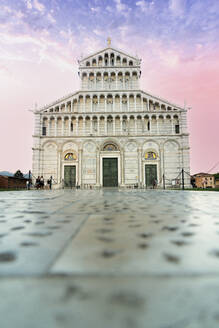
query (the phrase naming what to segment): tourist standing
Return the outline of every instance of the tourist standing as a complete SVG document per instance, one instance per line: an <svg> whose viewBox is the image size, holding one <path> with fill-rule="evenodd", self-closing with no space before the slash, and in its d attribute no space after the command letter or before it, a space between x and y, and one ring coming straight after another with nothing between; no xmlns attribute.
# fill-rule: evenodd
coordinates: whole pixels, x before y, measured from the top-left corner
<svg viewBox="0 0 219 328"><path fill-rule="evenodd" d="M44 187L44 180L43 176L41 176L40 181L40 188L43 189Z"/></svg>

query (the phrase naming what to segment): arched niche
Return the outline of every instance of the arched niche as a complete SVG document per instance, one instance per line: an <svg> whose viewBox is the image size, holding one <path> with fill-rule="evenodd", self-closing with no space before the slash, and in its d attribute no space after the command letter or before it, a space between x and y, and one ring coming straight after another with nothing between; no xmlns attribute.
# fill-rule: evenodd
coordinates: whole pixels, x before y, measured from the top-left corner
<svg viewBox="0 0 219 328"><path fill-rule="evenodd" d="M118 145L112 142L107 142L109 143L104 144L102 150L105 151L119 151L119 149Z"/></svg>
<svg viewBox="0 0 219 328"><path fill-rule="evenodd" d="M64 156L64 161L73 161L77 160L77 156L75 152L67 152Z"/></svg>

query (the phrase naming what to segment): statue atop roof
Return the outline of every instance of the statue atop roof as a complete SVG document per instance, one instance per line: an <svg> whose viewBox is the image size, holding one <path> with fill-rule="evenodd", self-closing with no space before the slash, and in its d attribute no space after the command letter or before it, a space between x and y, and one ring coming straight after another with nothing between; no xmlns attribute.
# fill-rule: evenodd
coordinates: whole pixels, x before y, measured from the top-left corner
<svg viewBox="0 0 219 328"><path fill-rule="evenodd" d="M108 36L107 41L108 46L111 46L111 41L112 41L110 37L109 38Z"/></svg>

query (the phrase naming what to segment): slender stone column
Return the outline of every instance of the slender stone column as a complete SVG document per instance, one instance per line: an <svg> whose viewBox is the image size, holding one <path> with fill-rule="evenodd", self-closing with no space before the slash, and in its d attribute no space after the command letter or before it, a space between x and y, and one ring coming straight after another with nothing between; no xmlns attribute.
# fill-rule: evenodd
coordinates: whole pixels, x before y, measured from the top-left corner
<svg viewBox="0 0 219 328"><path fill-rule="evenodd" d="M171 124L172 134L174 134L174 120L172 116L171 120Z"/></svg>
<svg viewBox="0 0 219 328"><path fill-rule="evenodd" d="M116 91L118 88L118 73L116 73Z"/></svg>
<svg viewBox="0 0 219 328"><path fill-rule="evenodd" d="M134 107L135 113L137 110L137 106L136 99L136 95L134 95Z"/></svg>
<svg viewBox="0 0 219 328"><path fill-rule="evenodd" d="M90 134L92 134L93 130L93 120L91 116L90 118Z"/></svg>
<svg viewBox="0 0 219 328"><path fill-rule="evenodd" d="M123 120L121 115L120 118L120 134L123 134Z"/></svg>
<svg viewBox="0 0 219 328"><path fill-rule="evenodd" d="M137 119L135 116L134 121L134 130L135 128L134 134L138 135L136 134L138 134L137 127Z"/></svg>
<svg viewBox="0 0 219 328"><path fill-rule="evenodd" d="M130 117L127 118L127 123L126 130L129 134L130 130Z"/></svg>
<svg viewBox="0 0 219 328"><path fill-rule="evenodd" d="M78 135L78 117L76 117L76 135Z"/></svg>
<svg viewBox="0 0 219 328"><path fill-rule="evenodd" d="M107 110L107 99L105 95L104 100L104 112L108 111Z"/></svg>
<svg viewBox="0 0 219 328"><path fill-rule="evenodd" d="M67 103L65 103L65 112L67 112Z"/></svg>
<svg viewBox="0 0 219 328"><path fill-rule="evenodd" d="M122 110L122 96L120 94L120 113Z"/></svg>
<svg viewBox="0 0 219 328"><path fill-rule="evenodd" d="M85 117L83 117L83 126L82 135L86 135L86 124Z"/></svg>
<svg viewBox="0 0 219 328"><path fill-rule="evenodd" d="M159 134L159 118L157 118L156 121L157 130L157 134Z"/></svg>
<svg viewBox="0 0 219 328"><path fill-rule="evenodd" d="M115 112L115 95L113 95L113 100L112 98L113 104L113 112Z"/></svg>
<svg viewBox="0 0 219 328"><path fill-rule="evenodd" d="M143 98L141 94L141 111L143 111Z"/></svg>
<svg viewBox="0 0 219 328"><path fill-rule="evenodd" d="M142 129L142 133L144 133L144 118L143 116L141 121Z"/></svg>
<svg viewBox="0 0 219 328"><path fill-rule="evenodd" d="M50 117L48 120L48 135L49 137L51 132L50 129Z"/></svg>
<svg viewBox="0 0 219 328"><path fill-rule="evenodd" d="M99 136L100 132L100 118L98 115L97 120L97 133Z"/></svg>
<svg viewBox="0 0 219 328"><path fill-rule="evenodd" d="M142 149L140 148L138 148L138 186L140 187L142 184Z"/></svg>
<svg viewBox="0 0 219 328"><path fill-rule="evenodd" d="M69 121L68 124L69 122L69 134L68 134L70 137L71 133L71 117L70 116L68 117Z"/></svg>
<svg viewBox="0 0 219 328"><path fill-rule="evenodd" d="M72 112L72 101L70 101L70 112Z"/></svg>
<svg viewBox="0 0 219 328"><path fill-rule="evenodd" d="M96 185L99 186L100 186L100 151L99 147L97 147L96 152Z"/></svg>
<svg viewBox="0 0 219 328"><path fill-rule="evenodd" d="M58 154L57 158L58 156L57 161L58 161L57 165L58 163L57 168L57 182L60 183L61 183L61 177L62 173L61 171L62 167L61 164L61 160L62 150L60 149L58 149Z"/></svg>
<svg viewBox="0 0 219 328"><path fill-rule="evenodd" d="M64 117L62 117L62 136L64 136Z"/></svg>
<svg viewBox="0 0 219 328"><path fill-rule="evenodd" d="M125 182L125 174L124 170L125 172L124 157L124 151L125 150L121 149L121 155L120 159L121 165L121 172L120 170L121 174L121 185L123 186Z"/></svg>
<svg viewBox="0 0 219 328"><path fill-rule="evenodd" d="M79 98L77 98L77 112L79 112L80 107Z"/></svg>
<svg viewBox="0 0 219 328"><path fill-rule="evenodd" d="M82 186L82 161L83 151L80 147L79 152L79 185Z"/></svg>
<svg viewBox="0 0 219 328"><path fill-rule="evenodd" d="M147 109L149 112L149 99L147 99Z"/></svg>
<svg viewBox="0 0 219 328"><path fill-rule="evenodd" d="M57 136L57 117L55 117L55 128L54 135Z"/></svg>
<svg viewBox="0 0 219 328"><path fill-rule="evenodd" d="M90 109L92 113L93 111L93 99L91 95L90 99L91 103L91 108Z"/></svg>
<svg viewBox="0 0 219 328"><path fill-rule="evenodd" d="M83 112L86 112L86 96L84 96L83 99L84 103L83 104Z"/></svg>
<svg viewBox="0 0 219 328"><path fill-rule="evenodd" d="M106 136L107 134L107 116L104 117L105 131Z"/></svg>
<svg viewBox="0 0 219 328"><path fill-rule="evenodd" d="M160 148L160 181L164 182L163 181L163 175L165 174L165 170L164 155L164 145L165 144L161 143Z"/></svg>
<svg viewBox="0 0 219 328"><path fill-rule="evenodd" d="M95 85L95 90L97 90L97 78L96 73L94 73L94 77Z"/></svg>
<svg viewBox="0 0 219 328"><path fill-rule="evenodd" d="M129 93L127 96L127 111L130 111L130 104Z"/></svg>
<svg viewBox="0 0 219 328"><path fill-rule="evenodd" d="M113 120L113 135L117 134L115 133L116 131L116 126L115 122L116 124L116 119L114 115Z"/></svg>

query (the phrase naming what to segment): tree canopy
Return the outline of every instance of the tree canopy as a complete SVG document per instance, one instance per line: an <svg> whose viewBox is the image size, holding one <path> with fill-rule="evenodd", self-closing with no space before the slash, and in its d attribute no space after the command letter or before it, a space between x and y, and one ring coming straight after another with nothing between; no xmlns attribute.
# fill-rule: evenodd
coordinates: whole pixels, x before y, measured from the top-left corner
<svg viewBox="0 0 219 328"><path fill-rule="evenodd" d="M24 178L23 173L19 170L17 170L14 175L14 177L20 178Z"/></svg>

